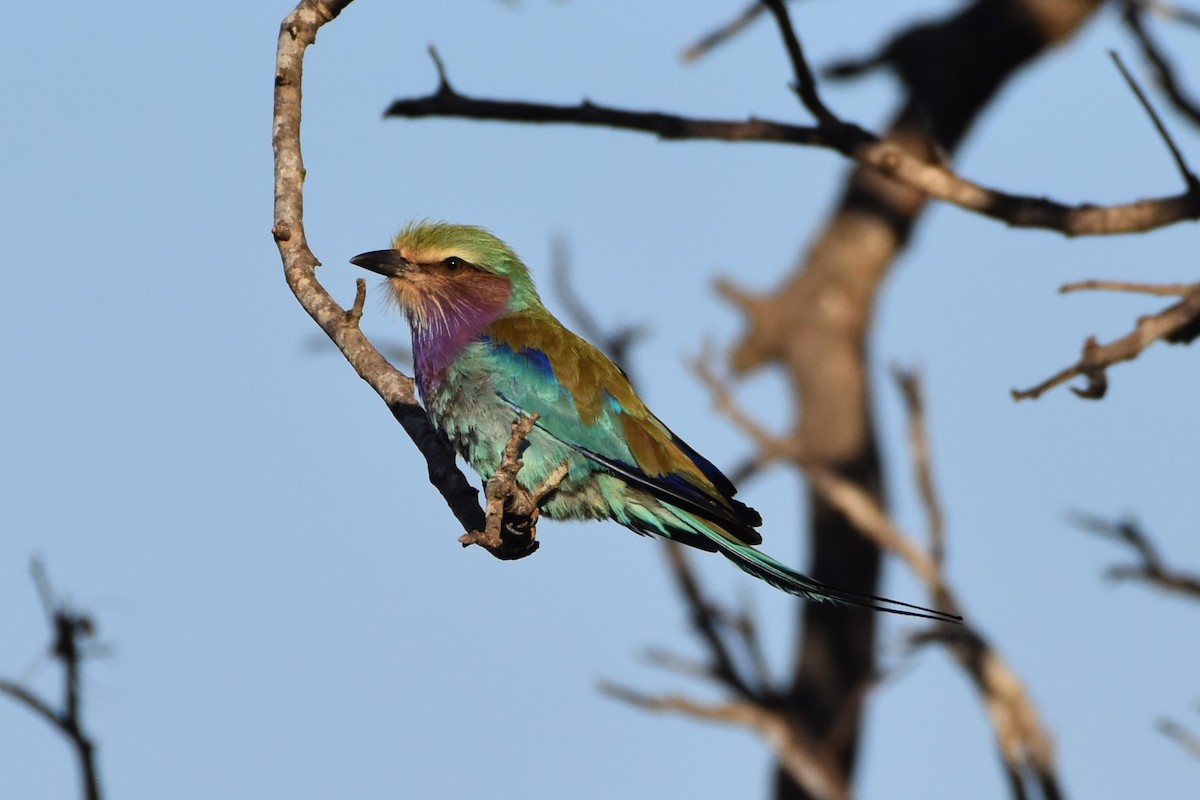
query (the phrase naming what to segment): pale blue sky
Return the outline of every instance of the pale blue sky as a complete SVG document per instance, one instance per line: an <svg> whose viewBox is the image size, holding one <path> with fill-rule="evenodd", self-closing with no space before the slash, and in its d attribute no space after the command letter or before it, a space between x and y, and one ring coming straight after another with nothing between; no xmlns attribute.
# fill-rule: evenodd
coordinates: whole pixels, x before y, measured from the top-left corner
<svg viewBox="0 0 1200 800"><path fill-rule="evenodd" d="M275 33L288 4L223 0L206 5L14 3L0 60L0 251L8 276L0 360L6 378L0 427L0 672L52 694L58 685L27 563L40 553L57 588L96 616L112 655L89 666L85 706L109 798L762 798L771 759L749 733L639 712L597 695L602 677L648 690L713 692L647 666L638 653L650 645L695 654L657 546L610 524L544 524L537 556L509 564L457 547L455 522L425 481L423 464L381 402L320 336L286 289L271 234L270 117ZM701 64L681 67L676 53L742 3L548 2L394 3L360 0L322 33L306 64L307 229L326 287L348 304L359 272L345 262L415 216L484 224L512 243L546 286L551 237L569 239L578 287L601 320L651 328L633 363L655 412L717 464L732 466L750 451L683 367L704 336L727 345L741 322L710 290L718 274L760 291L772 288L822 219L846 165L830 152L765 145L669 144L631 133L449 121L380 121L388 101L436 86L426 46L434 42L461 92L558 102L593 101L733 118L754 114L802 122L774 30L764 22ZM1110 397L1089 405L1060 390L1035 403L1012 404L1007 390L1037 382L1073 359L1087 334L1111 339L1161 303L1150 298L1056 295L1059 283L1087 278L1194 280L1195 230L1189 225L1138 237L1069 241L934 207L888 285L872 350L896 520L915 532L924 524L907 478L901 410L885 376L890 362L920 365L926 374L936 468L949 519L949 571L970 616L1016 666L1055 735L1066 789L1076 797L1189 796L1198 764L1152 728L1162 714L1199 728L1197 605L1102 579L1104 567L1126 555L1065 525L1068 510L1138 514L1174 564L1198 566L1194 349L1159 347L1113 372ZM961 154L960 171L983 182L1073 201L1115 202L1179 191L1171 161L1107 59L1111 47L1141 65L1110 11L1067 47L1012 81ZM939 651L927 650L878 691L868 723L860 797L1004 798L990 731L970 685ZM75 766L62 741L23 709L0 701L0 785L9 800L75 797ZM795 3L795 20L815 63L871 51L900 20L947 13L955 2ZM743 486L743 497L764 512L767 551L799 565L797 478L779 470ZM789 663L793 601L711 558L702 574L724 597L752 596L779 669ZM889 115L893 82L879 76L826 91L835 110L872 127ZM750 378L739 393L775 429L789 414L777 375ZM363 327L385 344L408 336L373 290ZM922 589L892 564L884 593L920 603ZM884 619L884 653L895 664L911 621ZM1195 38L1168 32L1187 75L1200 75ZM1186 153L1199 162L1195 133L1166 113Z"/></svg>

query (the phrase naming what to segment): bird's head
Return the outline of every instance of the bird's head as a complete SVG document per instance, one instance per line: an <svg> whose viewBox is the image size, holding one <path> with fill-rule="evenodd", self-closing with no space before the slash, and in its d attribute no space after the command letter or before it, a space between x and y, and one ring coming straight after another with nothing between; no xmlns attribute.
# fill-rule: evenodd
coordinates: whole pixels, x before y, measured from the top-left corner
<svg viewBox="0 0 1200 800"><path fill-rule="evenodd" d="M415 222L409 224L394 238L391 249L363 253L351 259L351 263L385 276L391 293L415 328L451 330L481 317L495 317L540 306L540 300L527 269L516 254L501 240L481 227L443 223Z"/></svg>

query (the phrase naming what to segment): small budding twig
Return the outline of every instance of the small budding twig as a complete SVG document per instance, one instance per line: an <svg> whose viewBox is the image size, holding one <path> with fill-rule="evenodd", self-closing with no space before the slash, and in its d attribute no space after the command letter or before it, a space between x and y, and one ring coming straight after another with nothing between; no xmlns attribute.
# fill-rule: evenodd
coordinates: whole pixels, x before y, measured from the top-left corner
<svg viewBox="0 0 1200 800"><path fill-rule="evenodd" d="M557 489L568 473L568 462L561 464L537 487L531 490L517 483L517 476L524 463L520 457L525 442L540 415L535 412L527 416L523 416L513 423L511 436L503 451L500 466L487 482L485 489L486 504L484 529L467 532L458 539L463 546L478 545L486 549L494 556L503 560L514 560L530 555L537 550L536 527L541 502Z"/></svg>
<svg viewBox="0 0 1200 800"><path fill-rule="evenodd" d="M362 318L364 310L367 292L365 279L359 277L356 281L356 293L354 301L351 308L345 314L346 324L354 328L358 328Z"/></svg>

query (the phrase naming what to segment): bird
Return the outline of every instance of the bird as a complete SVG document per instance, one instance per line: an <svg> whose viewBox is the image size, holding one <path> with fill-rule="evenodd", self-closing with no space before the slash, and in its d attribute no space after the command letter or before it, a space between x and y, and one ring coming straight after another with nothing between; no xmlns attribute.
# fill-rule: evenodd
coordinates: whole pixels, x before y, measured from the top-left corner
<svg viewBox="0 0 1200 800"><path fill-rule="evenodd" d="M435 426L485 482L498 470L516 419L537 415L523 446L517 483L531 491L565 466L565 477L541 502L540 514L555 520L612 520L640 534L662 537L724 556L741 570L777 588L807 600L862 606L891 613L955 622L961 618L943 611L828 586L759 551L761 514L737 499L735 485L713 464L661 423L637 394L625 373L596 347L564 326L542 303L528 268L511 248L484 227L418 220L407 225L392 240L390 248L355 255L349 263L384 276L386 294L402 311L411 330L415 382L426 412Z"/></svg>

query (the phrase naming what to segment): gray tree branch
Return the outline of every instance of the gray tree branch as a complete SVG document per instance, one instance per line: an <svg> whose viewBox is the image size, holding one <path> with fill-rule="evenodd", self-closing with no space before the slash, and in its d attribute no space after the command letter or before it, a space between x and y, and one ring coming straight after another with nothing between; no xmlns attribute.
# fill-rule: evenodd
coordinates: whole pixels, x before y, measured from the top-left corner
<svg viewBox="0 0 1200 800"><path fill-rule="evenodd" d="M451 445L434 427L417 400L414 380L393 367L358 328L365 296L365 283L359 280L355 302L349 311L342 309L318 281L315 270L320 264L307 244L303 221L303 190L305 171L300 143L303 61L305 50L315 42L318 30L339 15L352 0L302 0L281 24L277 47L272 144L274 155L274 223L272 232L282 258L286 282L304 309L335 344L362 379L376 391L425 458L430 482L440 493L467 533L465 544L478 543L499 559L511 559L529 555L537 549L531 526L527 536L505 537L471 536L487 530L487 518L479 503L478 492L458 468Z"/></svg>

